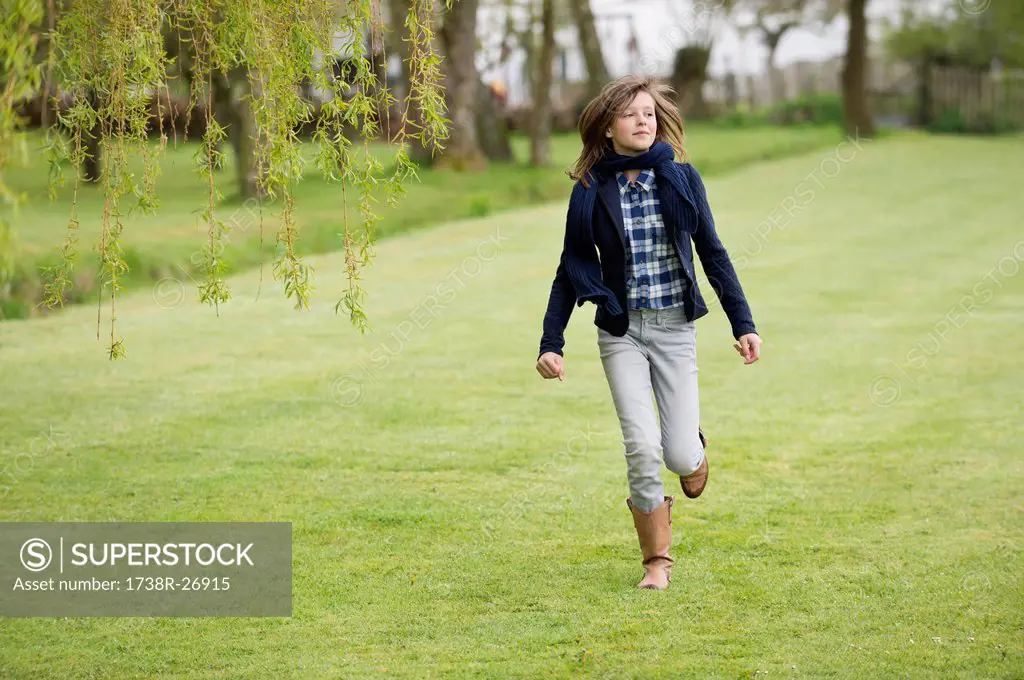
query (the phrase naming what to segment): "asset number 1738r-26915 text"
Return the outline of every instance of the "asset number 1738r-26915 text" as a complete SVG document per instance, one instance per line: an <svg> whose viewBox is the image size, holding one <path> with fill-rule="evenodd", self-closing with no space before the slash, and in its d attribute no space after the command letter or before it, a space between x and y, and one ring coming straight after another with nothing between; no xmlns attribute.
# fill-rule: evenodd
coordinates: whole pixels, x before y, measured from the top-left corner
<svg viewBox="0 0 1024 680"><path fill-rule="evenodd" d="M130 577L125 579L127 591L225 591L230 589L229 577Z"/></svg>

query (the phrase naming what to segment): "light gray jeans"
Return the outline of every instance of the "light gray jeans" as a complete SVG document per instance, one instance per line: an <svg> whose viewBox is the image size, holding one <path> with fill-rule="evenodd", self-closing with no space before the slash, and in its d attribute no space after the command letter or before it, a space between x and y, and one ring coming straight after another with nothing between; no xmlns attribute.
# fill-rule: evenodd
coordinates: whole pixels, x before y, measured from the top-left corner
<svg viewBox="0 0 1024 680"><path fill-rule="evenodd" d="M597 329L600 355L622 431L631 499L634 505L648 513L663 502L663 486L660 474L662 461L670 471L678 475L685 475L695 471L703 460L704 452L699 436L698 372L696 358L696 324L687 320L682 307L664 309L629 310L629 328L625 336L617 337L602 329Z"/></svg>

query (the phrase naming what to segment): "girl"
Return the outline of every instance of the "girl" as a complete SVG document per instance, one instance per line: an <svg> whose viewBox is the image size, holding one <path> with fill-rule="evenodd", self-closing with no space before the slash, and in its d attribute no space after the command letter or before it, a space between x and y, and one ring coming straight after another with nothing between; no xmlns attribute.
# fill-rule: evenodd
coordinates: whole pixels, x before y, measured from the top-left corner
<svg viewBox="0 0 1024 680"><path fill-rule="evenodd" d="M761 346L747 302L726 249L717 236L701 175L686 161L682 119L673 102L673 90L648 78L626 76L606 85L580 116L579 126L584 148L570 176L575 181L568 209L563 249L545 313L537 370L546 379L564 379L563 334L574 307L591 300L597 307L594 321L601 360L622 431L630 496L627 501L638 536L645 572L637 587L665 590L671 577L671 508L675 497L664 495L660 471L662 461L680 480L682 491L690 499L701 495L708 476L704 437L699 427L695 321L709 312L696 282L691 241L731 323L736 349L748 365L758 360Z"/></svg>

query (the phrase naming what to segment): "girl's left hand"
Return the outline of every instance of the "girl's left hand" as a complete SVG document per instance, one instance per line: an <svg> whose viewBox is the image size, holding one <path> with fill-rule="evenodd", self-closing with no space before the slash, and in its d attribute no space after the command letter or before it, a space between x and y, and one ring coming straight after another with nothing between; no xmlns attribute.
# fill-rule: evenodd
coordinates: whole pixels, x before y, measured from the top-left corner
<svg viewBox="0 0 1024 680"><path fill-rule="evenodd" d="M744 359L747 365L754 363L759 359L762 342L761 338L755 333L749 333L740 337L734 347L737 351Z"/></svg>

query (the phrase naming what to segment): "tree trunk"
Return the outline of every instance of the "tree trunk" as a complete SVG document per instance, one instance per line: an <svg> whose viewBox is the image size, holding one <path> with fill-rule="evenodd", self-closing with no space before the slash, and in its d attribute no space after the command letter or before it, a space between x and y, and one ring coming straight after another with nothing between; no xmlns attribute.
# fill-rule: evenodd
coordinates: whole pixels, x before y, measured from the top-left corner
<svg viewBox="0 0 1024 680"><path fill-rule="evenodd" d="M775 45L768 45L767 68L772 100L772 104L776 104L785 100L785 89L781 74L775 64L775 59L777 44Z"/></svg>
<svg viewBox="0 0 1024 680"><path fill-rule="evenodd" d="M866 15L866 5L868 0L848 0L848 19L849 25L848 42L842 78L843 84L844 118L846 133L852 136L870 137L874 135L873 123L868 107L866 88L867 48Z"/></svg>
<svg viewBox="0 0 1024 680"><path fill-rule="evenodd" d="M97 123L83 133L82 138L86 155L83 162L82 175L83 180L92 183L100 183L101 159L102 154L100 142L102 133L101 126ZM94 110L99 110L99 99L95 91L90 89L87 95L89 101Z"/></svg>
<svg viewBox="0 0 1024 680"><path fill-rule="evenodd" d="M480 149L477 133L476 118L479 76L475 62L478 0L456 0L447 14L440 32L444 49L446 70L446 96L448 107L448 117L452 122L451 133L437 165L458 170L478 170L486 167L486 159Z"/></svg>
<svg viewBox="0 0 1024 680"><path fill-rule="evenodd" d="M921 127L928 127L932 122L932 91L931 87L932 69L931 55L926 54L921 60L918 70L918 80L917 105L915 117L915 124Z"/></svg>
<svg viewBox="0 0 1024 680"><path fill-rule="evenodd" d="M710 110L703 96L703 85L706 80L706 75L711 46L690 45L682 48L677 52L672 79L672 84L677 94L680 111L686 117L696 119L705 119L710 117Z"/></svg>
<svg viewBox="0 0 1024 680"><path fill-rule="evenodd" d="M530 129L531 141L531 166L546 166L551 164L550 138L551 134L551 95L553 64L555 48L555 26L553 0L542 0L542 43L534 74L533 103Z"/></svg>
<svg viewBox="0 0 1024 680"><path fill-rule="evenodd" d="M98 125L83 133L83 138L84 150L86 154L83 165L83 171L82 180L92 183L98 183L100 180L101 166L101 153L100 141L101 133Z"/></svg>
<svg viewBox="0 0 1024 680"><path fill-rule="evenodd" d="M482 152L491 161L512 162L513 157L505 113L499 109L492 93L483 83L478 82L478 103L476 119L477 133Z"/></svg>
<svg viewBox="0 0 1024 680"><path fill-rule="evenodd" d="M735 111L737 107L739 99L737 78L735 72L729 71L724 76L725 99L726 107L729 112Z"/></svg>
<svg viewBox="0 0 1024 680"><path fill-rule="evenodd" d="M232 98L232 87L230 77L219 71L215 71L211 74L212 98L212 116L227 130L229 142L237 155L239 151L239 143L237 139L240 127L239 122ZM240 194L246 195L240 186ZM223 151L219 147L216 151ZM219 163L216 169L220 169Z"/></svg>
<svg viewBox="0 0 1024 680"><path fill-rule="evenodd" d="M410 10L411 4L410 0L389 0L389 9L392 33L397 38L396 43L402 64L402 79L400 96L401 108L403 112L408 102L410 124L415 129L419 129L422 123L422 115L417 105L408 101L410 90L410 84L409 61L411 57L411 46L409 40L409 30L405 23ZM410 159L421 166L430 166L434 160L429 149L424 146L420 139L412 139L410 143L409 153Z"/></svg>
<svg viewBox="0 0 1024 680"><path fill-rule="evenodd" d="M240 90L239 95L231 99L232 118L237 124L235 134L230 136L235 152L240 195L244 198L255 198L261 194L266 196L265 183L260 183L259 170L259 156L261 149L257 139L258 131L250 97L257 99L260 95L260 74L247 75L244 71L238 75L232 90ZM267 169L264 163L264 174Z"/></svg>
<svg viewBox="0 0 1024 680"><path fill-rule="evenodd" d="M775 33L767 32L765 36L765 43L768 50L767 61L767 67L772 99L772 104L778 104L786 99L785 83L783 81L782 74L778 69L776 65L776 59L777 49L782 37L782 31Z"/></svg>
<svg viewBox="0 0 1024 680"><path fill-rule="evenodd" d="M786 88L781 72L777 69L775 59L778 47L785 33L798 25L792 22L785 22L774 31L762 22L758 25L763 35L764 44L768 51L767 60L767 70L773 105L786 100Z"/></svg>
<svg viewBox="0 0 1024 680"><path fill-rule="evenodd" d="M589 0L571 0L571 7L578 31L579 40L587 71L587 86L586 97L588 101L597 96L602 88L610 79L606 63L602 51L591 6Z"/></svg>

